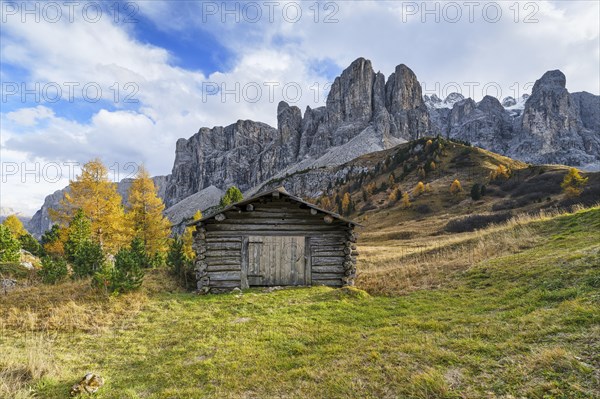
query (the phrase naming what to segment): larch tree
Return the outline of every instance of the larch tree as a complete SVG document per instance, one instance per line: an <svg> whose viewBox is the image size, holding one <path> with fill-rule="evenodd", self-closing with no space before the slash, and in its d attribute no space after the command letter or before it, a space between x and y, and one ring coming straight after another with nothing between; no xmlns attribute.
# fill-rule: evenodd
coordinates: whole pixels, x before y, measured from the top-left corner
<svg viewBox="0 0 600 399"><path fill-rule="evenodd" d="M349 193L347 191L343 196L341 204L341 208L342 212L340 212L344 215L348 215L353 212L353 204L352 199Z"/></svg>
<svg viewBox="0 0 600 399"><path fill-rule="evenodd" d="M587 183L588 179L587 177L582 177L579 171L575 168L570 168L568 173L565 176L561 185L564 193L569 197L575 197L579 196L582 192Z"/></svg>
<svg viewBox="0 0 600 399"><path fill-rule="evenodd" d="M171 223L163 214L165 206L162 200L158 195L153 181L145 168L141 166L136 177L132 183L129 191L127 213L127 220L129 225L129 229L132 233L133 237L141 240L145 249L147 255L154 256L166 251L170 232Z"/></svg>
<svg viewBox="0 0 600 399"><path fill-rule="evenodd" d="M456 195L462 192L463 190L460 181L457 179L455 179L452 183L450 187L450 193L454 195Z"/></svg>
<svg viewBox="0 0 600 399"><path fill-rule="evenodd" d="M119 248L128 243L129 235L125 221L124 210L122 204L122 199L116 189L116 184L109 180L107 169L98 158L84 164L80 175L76 176L75 180L70 181L69 188L60 204L59 209L50 212L52 220L64 226L68 226L79 208L90 221L92 239L103 247L102 248L110 253L115 253Z"/></svg>
<svg viewBox="0 0 600 399"><path fill-rule="evenodd" d="M406 209L407 208L411 207L411 204L409 195L406 191L402 196L402 207Z"/></svg>
<svg viewBox="0 0 600 399"><path fill-rule="evenodd" d="M193 238L193 232L196 226L187 226L185 230L182 238L183 242L183 250L187 259L192 260L196 259L196 254L193 250L192 246ZM201 220L202 216L202 213L199 209L193 216L193 221Z"/></svg>
<svg viewBox="0 0 600 399"><path fill-rule="evenodd" d="M425 188L425 186L423 182L419 181L413 190L413 196L415 197L420 195L426 191Z"/></svg>
<svg viewBox="0 0 600 399"><path fill-rule="evenodd" d="M2 224L9 229L15 238L19 238L22 236L28 234L24 227L22 222L17 216L13 214L8 216L2 223Z"/></svg>

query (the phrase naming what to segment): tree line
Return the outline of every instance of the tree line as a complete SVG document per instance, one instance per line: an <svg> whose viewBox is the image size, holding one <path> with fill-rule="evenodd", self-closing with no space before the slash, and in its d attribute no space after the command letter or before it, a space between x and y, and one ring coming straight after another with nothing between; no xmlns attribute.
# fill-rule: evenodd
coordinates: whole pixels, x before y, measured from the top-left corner
<svg viewBox="0 0 600 399"><path fill-rule="evenodd" d="M171 223L163 214L165 207L148 172L144 167L140 167L127 192L126 204L117 190L117 184L109 180L107 167L98 159L94 159L83 166L81 174L71 181L58 207L49 211L53 224L51 229L44 233L39 242L27 232L18 218L13 215L8 217L0 227L0 262L19 262L21 247L41 258L41 268L38 273L44 283L54 284L68 277L76 279L90 278L94 286L106 292L123 292L135 289L141 285L146 269L168 265L185 286L192 286L195 281L193 263L196 256L192 248L193 228L187 226L182 235L173 235ZM230 187L221 199L219 206L223 208L244 198L237 187ZM203 216L199 209L192 218L196 221Z"/></svg>

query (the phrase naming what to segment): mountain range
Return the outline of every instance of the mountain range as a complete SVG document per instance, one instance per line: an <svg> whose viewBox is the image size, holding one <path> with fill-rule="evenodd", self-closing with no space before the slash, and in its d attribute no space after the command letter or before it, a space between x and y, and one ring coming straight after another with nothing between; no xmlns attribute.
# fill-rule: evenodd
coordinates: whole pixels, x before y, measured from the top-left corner
<svg viewBox="0 0 600 399"><path fill-rule="evenodd" d="M365 154L391 148L403 143L428 136L439 136L469 142L476 146L528 163L573 165L586 170L600 170L600 96L585 92L569 93L566 88L566 77L560 70L548 71L533 86L531 95L516 99L508 97L501 101L488 95L478 102L454 92L442 100L436 96L423 96L421 86L414 72L403 63L387 78L380 72L375 72L369 60L358 58L335 79L324 106L304 109L304 113L296 106L281 101L277 108L277 128L261 122L242 120L225 127L202 128L190 138L177 140L175 158L171 175L153 177L160 196L167 206L165 213L176 226L189 218L198 210L215 206L226 188L234 184L249 195L285 179L292 193L304 196L320 196L323 191L323 184L315 184L314 179L331 182L344 168L334 168ZM64 189L49 195L27 225L29 231L38 237L52 225L47 210L56 206L64 194ZM125 201L131 180L123 180L117 186ZM311 178L294 177L303 175Z"/></svg>

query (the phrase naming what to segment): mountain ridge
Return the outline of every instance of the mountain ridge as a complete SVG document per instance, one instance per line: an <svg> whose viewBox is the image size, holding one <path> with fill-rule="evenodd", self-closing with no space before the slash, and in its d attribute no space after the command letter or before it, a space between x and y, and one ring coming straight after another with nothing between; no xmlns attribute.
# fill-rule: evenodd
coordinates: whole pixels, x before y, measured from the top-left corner
<svg viewBox="0 0 600 399"><path fill-rule="evenodd" d="M421 86L412 70L403 64L398 65L388 79L380 72L375 72L370 61L361 57L352 62L334 81L324 107L307 107L304 113L296 106L281 102L277 105L277 128L261 122L241 120L227 126L203 127L191 137L177 139L175 161L170 175L154 177L159 194L168 209L211 186L221 191L234 184L246 192L254 192L266 182L306 169L340 165L364 154L391 148L399 144L427 136L440 136L470 142L477 146L526 162L567 164L591 170L600 170L600 97L586 92L570 93L566 90L566 76L557 70L547 72L535 83L531 96L516 99L506 98L502 101L488 95L478 102L453 92L443 101L436 96L423 96ZM60 190L46 198L43 206L31 219L28 227L37 237L50 227L48 209L56 206L61 196ZM195 211L180 206L176 211L167 212L175 225L192 216ZM205 195L212 201L188 201L199 208L214 206L211 195ZM129 182L123 181L117 184L125 202Z"/></svg>

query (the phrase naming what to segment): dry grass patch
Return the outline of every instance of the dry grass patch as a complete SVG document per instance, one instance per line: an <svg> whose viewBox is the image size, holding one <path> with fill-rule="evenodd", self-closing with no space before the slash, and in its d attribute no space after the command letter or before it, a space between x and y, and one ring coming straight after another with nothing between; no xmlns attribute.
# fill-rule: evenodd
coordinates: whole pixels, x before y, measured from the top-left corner
<svg viewBox="0 0 600 399"><path fill-rule="evenodd" d="M405 242L387 242L383 245L362 244L360 248L361 255L357 280L357 286L371 293L388 295L393 294L401 294L418 289L436 288L450 280L454 273L463 271L476 264L485 260L517 252L531 247L543 240L532 224L559 216L564 213L554 212L542 212L532 215L519 215L502 224L493 225L478 231L437 237L434 241L431 237Z"/></svg>
<svg viewBox="0 0 600 399"><path fill-rule="evenodd" d="M35 397L30 386L37 381L46 376L53 374L56 370L52 357L52 350L50 342L48 338L42 335L35 335L30 338L25 340L24 348L9 347L3 349L2 357L0 357L0 397L4 398L21 399L27 399Z"/></svg>
<svg viewBox="0 0 600 399"><path fill-rule="evenodd" d="M69 281L52 287L40 285L18 289L0 297L0 329L16 329L22 331L60 331L71 332L76 331L97 332L107 328L119 321L139 312L147 301L147 295L143 292L136 292L116 297L106 297L90 287L89 281Z"/></svg>

